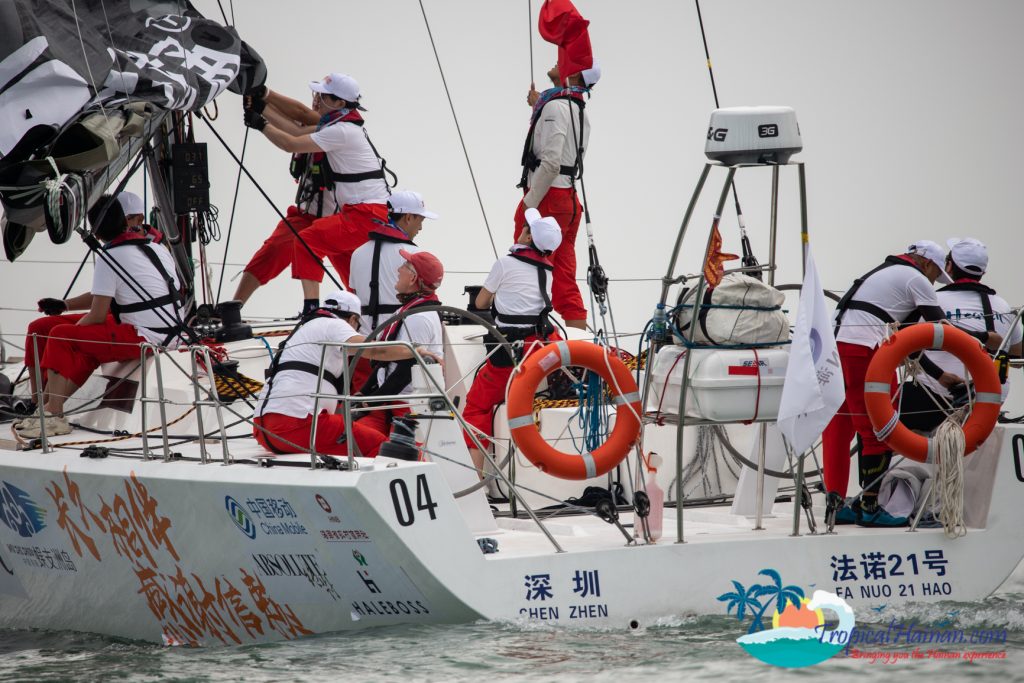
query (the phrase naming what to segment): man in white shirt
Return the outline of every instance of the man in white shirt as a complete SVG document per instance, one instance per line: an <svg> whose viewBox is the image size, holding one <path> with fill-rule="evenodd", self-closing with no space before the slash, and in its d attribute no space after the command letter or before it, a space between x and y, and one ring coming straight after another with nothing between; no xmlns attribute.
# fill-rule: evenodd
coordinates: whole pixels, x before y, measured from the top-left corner
<svg viewBox="0 0 1024 683"><path fill-rule="evenodd" d="M366 339L357 330L360 320L360 301L352 292L337 291L325 298L324 305L304 316L281 345L268 371L268 380L260 392L254 411L254 436L261 445L276 454L308 451L311 441L315 393L353 396L358 388L350 381L346 389L344 375L349 358L344 349L337 346L326 346L323 380L317 384L323 343L360 343ZM322 398L317 405L319 411L315 444L318 454L347 455L347 438L341 401L333 398ZM363 456L375 455L381 441L376 432L360 422L353 422L353 436ZM407 349L401 348L364 349L364 354L379 361L403 360L411 356Z"/></svg>
<svg viewBox="0 0 1024 683"><path fill-rule="evenodd" d="M888 468L892 453L888 446L876 438L864 404L864 386L865 374L877 347L886 337L889 324L910 324L919 320L938 321L944 318L933 287L935 280L950 281L944 270L946 252L934 241L922 240L911 245L905 254L888 257L883 264L854 282L836 308L836 338L846 392L845 401L822 435L825 485L829 493L827 515L834 515L836 523L855 523L867 526L903 526L907 519L889 516L876 502L881 477ZM852 506L841 506L849 482L850 446L855 433L860 435L859 479L863 489L860 500Z"/></svg>
<svg viewBox="0 0 1024 683"><path fill-rule="evenodd" d="M560 227L554 218L541 216L535 208L524 212L527 225L507 255L501 257L494 263L475 301L477 308L486 309L494 304L495 324L509 342L522 342L527 356L538 346L536 342L557 337L547 319L551 309L551 255L561 243L562 236ZM487 437L493 434L493 409L504 401L506 387L515 363L504 348L499 347L478 371L467 395L463 416L466 422ZM482 473L483 455L467 434L465 438L476 468ZM487 440L481 437L481 445L488 446Z"/></svg>
<svg viewBox="0 0 1024 683"><path fill-rule="evenodd" d="M293 278L303 280L304 312L315 309L319 302L319 287L324 271L320 259L327 255L347 287L351 253L365 242L374 220L386 221L388 190L385 180L384 163L375 150L363 126L360 88L356 80L345 74L333 73L309 85L314 94L312 109L272 91L260 91L250 98L245 114L245 125L262 132L277 148L293 153L292 171L299 183L296 205L288 210L288 222L300 233L303 243L296 239L294 234L283 221L248 264L235 297L243 302L261 285L273 278L291 263Z"/></svg>
<svg viewBox="0 0 1024 683"><path fill-rule="evenodd" d="M129 230L121 204L111 196L103 195L88 213L95 235L103 244L95 268L91 291L70 301L74 308L88 308L88 312L70 324L58 324L49 330L49 340L41 354L40 368L46 375L46 433L52 435L71 433L71 427L63 416L64 403L102 363L137 359L141 356L138 344L147 342L173 349L180 343L183 328L180 308L179 282L172 257L166 249L153 247L149 240ZM26 438L38 438L40 431L39 419L27 419L19 423L19 433Z"/></svg>
<svg viewBox="0 0 1024 683"><path fill-rule="evenodd" d="M556 65L547 73L555 87L539 93L531 87L526 100L533 110L522 158L523 172L520 184L524 191L524 196L517 209L514 219L516 241L526 224L525 211L530 208L537 209L542 215L554 217L562 229L562 243L552 256L553 270L552 304L567 326L585 329L587 313L576 280L575 241L582 214L582 207L576 195L575 180L580 176L590 133L590 124L584 109L584 97L600 77L600 67L595 63L593 67L573 74L561 75Z"/></svg>
<svg viewBox="0 0 1024 683"><path fill-rule="evenodd" d="M980 282L988 267L988 255L986 246L975 238L948 240L949 251L945 263L945 270L953 282L939 289L937 295L939 304L950 323L976 337L989 352L996 352L1002 345L1012 357L1021 357L1023 332L1019 322L1010 329L1015 317L1008 303L992 289ZM930 432L945 420L945 413L941 408L949 405L954 399L947 382L943 383L940 378L947 373L960 381L960 389L966 373L964 364L951 354L941 351L928 351L923 354L921 365L925 372L917 376L916 380L904 383L900 406L902 422L911 429ZM1003 384L1002 399L1006 400L1009 389L1008 382Z"/></svg>

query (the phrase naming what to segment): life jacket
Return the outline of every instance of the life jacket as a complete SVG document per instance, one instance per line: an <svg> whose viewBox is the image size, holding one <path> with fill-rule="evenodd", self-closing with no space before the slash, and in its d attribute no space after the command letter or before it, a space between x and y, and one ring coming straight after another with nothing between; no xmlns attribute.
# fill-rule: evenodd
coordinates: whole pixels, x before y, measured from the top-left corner
<svg viewBox="0 0 1024 683"><path fill-rule="evenodd" d="M994 317L990 297L996 294L995 290L987 286L976 280L964 279L945 286L939 289L938 292L961 291L973 291L978 293L981 303L986 331L990 333L995 332Z"/></svg>
<svg viewBox="0 0 1024 683"><path fill-rule="evenodd" d="M270 402L274 380L280 372L289 371L305 372L317 377L321 374L318 365L301 361L289 361L281 362L281 358L288 344L295 334L306 324L314 320L324 318L340 318L335 312L329 309L319 308L303 316L288 335L278 346L271 363L265 372L265 378L267 382L267 391L260 410L260 416L262 416ZM344 384L343 377L339 377L325 370L322 378L334 387L338 394L344 394Z"/></svg>
<svg viewBox="0 0 1024 683"><path fill-rule="evenodd" d="M888 256L882 264L856 280L837 304L834 333L838 334L843 317L848 310L859 310L869 314L885 323L891 323L896 322L905 323L915 319L921 315L917 309L910 312L903 320L897 321L886 311L877 305L853 299L859 289L867 279L876 273L887 268L897 266L905 266L913 268L919 272L923 272L916 264L901 255Z"/></svg>
<svg viewBox="0 0 1024 683"><path fill-rule="evenodd" d="M582 175L582 159L584 151L583 143L584 127L584 108L586 103L583 98L584 89L575 86L567 88L552 88L541 94L541 98L534 107L528 132L526 137L521 161L523 169L520 182L517 187L526 189L530 172L535 171L540 165L541 161L533 151L533 141L536 127L541 117L544 106L551 101L560 100L568 100L570 104L575 103L579 106L579 125L576 157L572 166L561 165L559 171L560 175L568 176L572 182Z"/></svg>
<svg viewBox="0 0 1024 683"><path fill-rule="evenodd" d="M379 169L358 173L337 173L331 169L326 152L297 153L292 155L290 166L290 173L297 182L298 186L295 202L297 206L307 205L307 209L312 208L312 201L316 202L315 211L310 211L317 217L323 217L324 192L333 191L333 183L357 183L365 180L376 179L385 180L385 171L392 176L394 182L389 187L397 186L397 176L386 167L386 160L380 156L364 128L364 120L357 109L350 110L340 109L323 116L317 126L318 131L326 127L341 123L350 123L361 128L372 151L380 164Z"/></svg>
<svg viewBox="0 0 1024 683"><path fill-rule="evenodd" d="M554 269L550 259L538 250L532 247L517 245L510 250L509 256L517 260L535 267L537 275L538 286L544 306L537 314L525 315L515 315L503 313L492 303L492 312L496 325L502 333L507 335L505 326L516 325L534 325L532 332L545 337L549 326L548 317L553 308L547 292L547 275ZM507 328L512 332L521 331L514 328Z"/></svg>
<svg viewBox="0 0 1024 683"><path fill-rule="evenodd" d="M369 239L373 241L373 247L369 285L370 291L368 303L362 306L362 315L371 316L370 330L376 329L381 316L393 314L402 307L398 304L380 304L379 299L379 270L382 247L385 242L415 245L415 244L406 232L391 222L385 223L373 218L374 227L368 233Z"/></svg>
<svg viewBox="0 0 1024 683"><path fill-rule="evenodd" d="M186 328L180 316L181 296L170 273L166 270L159 258L150 246L152 240L135 232L125 231L104 245L101 250L108 253L112 249L128 246L137 246L157 271L166 284L168 294L129 304L120 304L115 300L111 300L110 308L115 321L120 324L122 314L158 309L170 304L173 306L175 324L170 326L156 327L145 327L155 333L167 335L161 345L165 346L182 332Z"/></svg>
<svg viewBox="0 0 1024 683"><path fill-rule="evenodd" d="M383 396L399 394L411 381L411 368L418 363L414 359L405 359L396 361L371 361L371 372L369 378L362 388L359 393L365 396L379 395ZM398 313L422 307L440 305L440 299L433 293L428 295L416 297L399 308ZM404 318L389 325L383 332L379 339L381 341L395 341L404 323ZM390 362L395 364L394 370L386 376L383 382L379 382L379 370L386 367Z"/></svg>

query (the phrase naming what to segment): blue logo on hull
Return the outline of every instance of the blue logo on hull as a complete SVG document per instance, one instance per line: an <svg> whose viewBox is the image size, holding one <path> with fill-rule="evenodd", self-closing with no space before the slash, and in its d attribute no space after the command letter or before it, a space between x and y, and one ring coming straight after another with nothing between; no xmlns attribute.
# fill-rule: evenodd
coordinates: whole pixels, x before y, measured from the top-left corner
<svg viewBox="0 0 1024 683"><path fill-rule="evenodd" d="M230 496L225 496L225 506L232 520L239 529L247 536L251 539L255 539L256 533L256 528L248 514L240 504Z"/></svg>
<svg viewBox="0 0 1024 683"><path fill-rule="evenodd" d="M0 490L0 521L23 537L31 537L46 527L45 520L46 510L34 502L27 493L9 483L4 481Z"/></svg>

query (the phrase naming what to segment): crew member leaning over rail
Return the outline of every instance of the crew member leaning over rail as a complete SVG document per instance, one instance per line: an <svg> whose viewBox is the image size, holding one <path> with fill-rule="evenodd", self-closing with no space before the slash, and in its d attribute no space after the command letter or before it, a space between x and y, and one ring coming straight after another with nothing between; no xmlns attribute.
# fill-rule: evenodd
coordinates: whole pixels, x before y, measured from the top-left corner
<svg viewBox="0 0 1024 683"><path fill-rule="evenodd" d="M876 437L865 408L864 397L865 374L877 347L886 337L886 326L892 323L907 324L919 321L939 321L945 318L933 287L934 281L951 282L944 270L945 251L933 241L923 240L910 245L905 254L889 256L884 263L855 281L836 308L836 341L844 379L846 397L838 412L826 428L822 436L825 487L828 491L826 516L834 515L836 524L854 523L864 526L904 526L907 520L903 517L893 517L878 505L877 498L882 476L889 466L893 451ZM849 481L851 442L855 433L860 435L862 446L859 462L859 479L863 491L859 500L850 505L843 504ZM937 379L949 387L960 379L931 365ZM892 380L894 394L896 387L895 375Z"/></svg>
<svg viewBox="0 0 1024 683"><path fill-rule="evenodd" d="M398 278L395 287L398 300L402 305L396 315L424 307L440 305L436 292L442 281L444 273L443 265L437 257L426 251L412 253L402 248L399 252L404 261L397 271ZM437 312L420 312L410 314L388 326L378 338L382 341L409 341L422 355L441 363L443 355L443 332L440 316ZM411 393L412 368L416 363L407 347L391 347L392 356L385 358L377 356L369 379L360 392L365 396L391 396ZM375 433L376 443L363 454L376 455L380 445L389 437L393 420L410 412L406 406L368 411L358 420L361 425L371 428Z"/></svg>
<svg viewBox="0 0 1024 683"><path fill-rule="evenodd" d="M181 322L179 283L173 260L168 250L154 247L149 239L129 229L121 203L109 195L103 195L88 213L94 236L103 243L96 262L91 291L69 301L73 308L88 308L88 312L70 324L66 318L49 330L49 339L41 355L40 368L46 374L45 425L47 435L67 434L73 430L63 415L65 400L77 390L102 363L137 359L141 356L138 344L147 342L174 349L180 342ZM41 434L39 417L29 417L15 426L22 437L35 438ZM46 302L56 311L64 301L43 299L40 308Z"/></svg>
<svg viewBox="0 0 1024 683"><path fill-rule="evenodd" d="M986 246L975 238L950 239L947 243L950 250L945 261L945 271L954 282L939 289L937 295L939 304L950 323L977 338L989 352L996 352L1008 337L1008 342L1005 346L1010 356L1021 357L1024 332L1019 322L1011 330L1010 325L1015 317L1008 303L992 289L980 282L988 267L988 255ZM912 381L903 384L899 419L909 428L922 431L932 431L945 420L945 412L939 407L949 405L955 398L947 386L926 373L921 373ZM943 371L961 378L965 377L964 364L951 354L943 351L927 351L925 356ZM1006 400L1009 389L1008 381L1003 383L1002 400Z"/></svg>
<svg viewBox="0 0 1024 683"><path fill-rule="evenodd" d="M475 301L477 308L485 309L491 306L496 326L509 342L523 342L527 356L539 340L558 339L549 320L551 309L551 255L562 242L562 231L554 218L541 216L535 208L525 211L526 225L507 255L501 257L494 263ZM505 348L498 348L479 370L467 395L463 416L467 423L488 436L493 435L493 410L505 400L506 387L515 363ZM467 434L465 438L475 465L482 474L484 456Z"/></svg>

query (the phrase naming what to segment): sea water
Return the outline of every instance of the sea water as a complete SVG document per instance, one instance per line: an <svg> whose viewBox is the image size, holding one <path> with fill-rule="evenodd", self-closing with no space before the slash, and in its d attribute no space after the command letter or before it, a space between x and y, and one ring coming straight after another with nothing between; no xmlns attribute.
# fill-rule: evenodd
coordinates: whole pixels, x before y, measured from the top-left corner
<svg viewBox="0 0 1024 683"><path fill-rule="evenodd" d="M844 652L807 669L785 670L760 662L746 654L735 640L747 630L734 616L682 617L640 630L570 630L534 624L477 624L387 627L351 634L327 635L283 643L217 648L170 648L86 634L0 630L0 681L9 682L108 680L143 681L380 681L492 681L496 680L613 682L666 680L775 681L823 677L830 681L884 679L933 683L939 675L949 680L1024 680L1024 577L1020 569L1001 591L981 602L910 605L857 617L858 626L884 630L891 620L963 630L1006 629L1006 643L982 645L929 645L899 644L862 646L860 654ZM961 653L968 650L1006 654L1005 658L968 661ZM935 656L913 658L913 650L938 652Z"/></svg>

